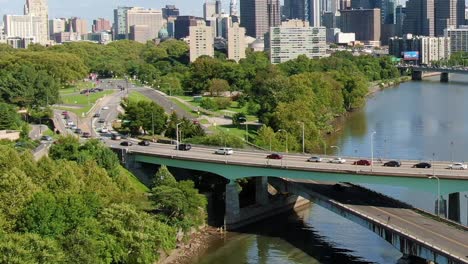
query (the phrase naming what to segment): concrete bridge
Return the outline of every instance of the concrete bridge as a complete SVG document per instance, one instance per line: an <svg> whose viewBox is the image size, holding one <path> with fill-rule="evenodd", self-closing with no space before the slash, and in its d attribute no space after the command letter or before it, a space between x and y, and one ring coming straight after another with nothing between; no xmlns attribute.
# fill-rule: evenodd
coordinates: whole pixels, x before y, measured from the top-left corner
<svg viewBox="0 0 468 264"><path fill-rule="evenodd" d="M267 160L265 152L238 151L231 155L215 155L213 149L193 147L191 151L176 151L172 145L154 144L149 147L134 146L130 147L110 146L120 154L121 161L129 167L136 166L142 163L148 163L208 172L213 173L230 180L226 186L225 197L225 205L226 209L225 222L227 228L236 228L243 220L244 215L251 219L257 216L243 212L239 205L237 186L235 180L243 178L256 178L256 203L268 208L268 184L283 192L292 193L310 199L315 198L319 204L372 230L406 254L418 256L441 263L468 263L468 233L466 228L453 222L449 224L438 220L436 216L421 215L405 207L392 207L391 212L368 204L348 204L336 201L334 197L327 197L327 193L322 193L310 187L310 182L339 182L381 184L395 186L402 186L411 189L434 193L439 187L441 195L449 194L449 217L460 222L460 197L459 192L468 191L468 173L464 171L453 171L445 169L449 163L441 162L433 163L433 169L415 169L410 166L416 162L403 161L404 166L399 168L391 168L379 166L357 166L344 164L316 163L307 162L307 157L302 155L287 155L281 160ZM440 180L436 181L427 177L437 175ZM348 200L356 196L349 193ZM389 224L390 217L397 220ZM282 184L279 179L286 179Z"/></svg>
<svg viewBox="0 0 468 264"><path fill-rule="evenodd" d="M423 72L436 72L441 74L440 77L440 81L443 82L448 82L449 80L449 73L466 74L468 74L468 68L454 67L441 67L419 66L414 66L411 65L407 66L396 66L401 70L411 70L412 80L422 80L423 76Z"/></svg>

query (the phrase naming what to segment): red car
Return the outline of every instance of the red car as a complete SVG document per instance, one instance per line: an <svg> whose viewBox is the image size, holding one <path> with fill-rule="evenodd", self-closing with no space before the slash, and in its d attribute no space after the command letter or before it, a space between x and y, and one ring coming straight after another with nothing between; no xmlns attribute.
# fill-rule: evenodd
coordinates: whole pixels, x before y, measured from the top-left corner
<svg viewBox="0 0 468 264"><path fill-rule="evenodd" d="M372 163L368 160L360 160L356 161L352 164L355 165L370 166L371 164Z"/></svg>
<svg viewBox="0 0 468 264"><path fill-rule="evenodd" d="M281 159L284 157L280 154L276 153L271 153L273 154L270 154L265 158L270 159Z"/></svg>

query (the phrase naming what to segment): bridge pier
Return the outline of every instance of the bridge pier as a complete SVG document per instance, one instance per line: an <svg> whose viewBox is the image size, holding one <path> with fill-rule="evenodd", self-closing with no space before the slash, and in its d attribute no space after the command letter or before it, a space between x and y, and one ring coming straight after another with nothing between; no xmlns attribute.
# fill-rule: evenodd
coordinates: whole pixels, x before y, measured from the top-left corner
<svg viewBox="0 0 468 264"><path fill-rule="evenodd" d="M417 81L421 81L423 76L423 75L422 71L414 71L413 69L412 76L412 80Z"/></svg>
<svg viewBox="0 0 468 264"><path fill-rule="evenodd" d="M449 73L447 72L442 72L440 76L440 82L449 82Z"/></svg>
<svg viewBox="0 0 468 264"><path fill-rule="evenodd" d="M268 177L257 177L255 178L256 184L256 194L255 192L256 199L256 203L259 205L265 205L269 203L268 188Z"/></svg>
<svg viewBox="0 0 468 264"><path fill-rule="evenodd" d="M448 218L453 221L460 223L460 205L461 207L460 200L460 193L451 193L453 194L449 194L448 214Z"/></svg>
<svg viewBox="0 0 468 264"><path fill-rule="evenodd" d="M239 196L236 182L231 180L227 185L226 183L225 198L225 215L224 224L226 229L229 229L230 226L232 226L240 221L240 211Z"/></svg>

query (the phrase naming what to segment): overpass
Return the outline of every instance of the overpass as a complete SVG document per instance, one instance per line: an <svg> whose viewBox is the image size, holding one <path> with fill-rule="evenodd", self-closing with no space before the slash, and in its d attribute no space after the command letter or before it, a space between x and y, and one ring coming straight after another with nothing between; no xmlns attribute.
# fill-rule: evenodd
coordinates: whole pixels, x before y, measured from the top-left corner
<svg viewBox="0 0 468 264"><path fill-rule="evenodd" d="M396 66L401 70L407 70L411 71L412 79L413 80L422 80L423 74L423 72L436 72L441 74L440 79L441 82L448 82L449 80L449 74L451 73L462 74L468 74L468 67L449 67L441 66L443 67L427 66L422 66L403 65L399 66Z"/></svg>
<svg viewBox="0 0 468 264"><path fill-rule="evenodd" d="M289 191L306 198L319 198L319 204L362 225L366 226L394 245L404 253L419 256L442 263L468 263L468 242L468 233L466 228L453 222L450 225L427 217L409 213L407 208L394 208L390 211L375 210L372 206L361 205L357 208L337 202L332 198L323 198L324 194L317 195L314 191L292 183L301 181L326 182L339 182L379 184L406 187L410 189L435 193L439 186L441 195L449 194L449 215L453 219L459 221L460 203L459 192L468 191L468 172L447 170L448 162L435 162L432 169L424 169L410 168L417 161L403 161L403 166L399 168L384 167L380 165L368 166L349 165L356 159L350 158L347 164L311 163L306 161L308 157L301 155L285 155L282 160L272 160L266 159L267 152L253 151L237 151L232 155L214 155L214 149L197 147L193 147L191 151L176 151L172 145L154 144L148 147L136 146L127 147L115 146L116 142L108 141L108 145L120 154L121 161L128 167L137 166L142 162L214 173L231 181L226 186L225 198L226 208L225 223L228 228L235 228L244 214L239 206L239 199L235 180L245 178L256 178L256 203L262 206L268 204L268 184L273 185L276 179L287 179ZM452 233L461 238L450 244L440 238L444 236L444 232ZM389 216L398 220L399 224L393 223L393 225L383 224L382 215ZM423 235L420 228L433 230L431 226L437 226L437 232L427 232ZM408 222L412 226L410 231L416 226L420 226L414 232L407 232ZM428 179L429 176L438 176L440 182L432 179ZM455 235L449 237L448 242L452 240ZM419 222L424 219L422 227ZM454 247L458 251L452 253Z"/></svg>

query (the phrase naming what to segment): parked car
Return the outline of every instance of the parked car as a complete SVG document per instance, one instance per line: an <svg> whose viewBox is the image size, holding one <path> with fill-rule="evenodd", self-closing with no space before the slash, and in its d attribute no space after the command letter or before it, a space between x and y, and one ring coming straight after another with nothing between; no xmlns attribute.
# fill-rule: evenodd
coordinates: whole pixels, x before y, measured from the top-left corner
<svg viewBox="0 0 468 264"><path fill-rule="evenodd" d="M103 108L102 106L102 110L108 110L110 108L108 106L104 106Z"/></svg>
<svg viewBox="0 0 468 264"><path fill-rule="evenodd" d="M390 167L399 167L401 166L401 162L399 161L391 160L393 161L389 161L383 164L383 166Z"/></svg>
<svg viewBox="0 0 468 264"><path fill-rule="evenodd" d="M68 111L64 111L63 110L62 115L68 115Z"/></svg>
<svg viewBox="0 0 468 264"><path fill-rule="evenodd" d="M184 144L179 144L178 146L178 150L180 150L187 151L191 149L191 145L189 144L188 144L182 143Z"/></svg>
<svg viewBox="0 0 468 264"><path fill-rule="evenodd" d="M95 113L94 116L95 117L97 118L100 117L100 113Z"/></svg>
<svg viewBox="0 0 468 264"><path fill-rule="evenodd" d="M306 160L309 162L322 162L322 158L317 156L313 156L308 159Z"/></svg>
<svg viewBox="0 0 468 264"><path fill-rule="evenodd" d="M363 159L361 160L360 160L353 162L353 166L354 165L370 166L371 165L371 161Z"/></svg>
<svg viewBox="0 0 468 264"><path fill-rule="evenodd" d="M85 94L89 92L89 90L87 89L83 89L85 90L81 90L80 93L81 94Z"/></svg>
<svg viewBox="0 0 468 264"><path fill-rule="evenodd" d="M101 133L108 133L109 132L108 128L104 127L103 126L100 130Z"/></svg>
<svg viewBox="0 0 468 264"><path fill-rule="evenodd" d="M347 161L346 160L340 157L335 157L337 158L334 158L328 161L330 163L343 164Z"/></svg>
<svg viewBox="0 0 468 264"><path fill-rule="evenodd" d="M124 141L120 143L120 145L125 146L131 146L134 144L132 142L128 141Z"/></svg>
<svg viewBox="0 0 468 264"><path fill-rule="evenodd" d="M283 155L277 153L273 153L266 156L268 157L265 158L270 159L283 159Z"/></svg>
<svg viewBox="0 0 468 264"><path fill-rule="evenodd" d="M233 149L231 148L222 148L215 150L214 154L215 152L215 154L224 155L232 155L233 153Z"/></svg>
<svg viewBox="0 0 468 264"><path fill-rule="evenodd" d="M80 135L81 133L82 135L82 130L78 128L76 128L75 131L75 133Z"/></svg>
<svg viewBox="0 0 468 264"><path fill-rule="evenodd" d="M112 134L111 137L112 140L120 140L121 138L122 137L118 134Z"/></svg>
<svg viewBox="0 0 468 264"><path fill-rule="evenodd" d="M466 164L462 163L454 163L448 166L450 167L447 168L452 169L463 170L467 169L468 166Z"/></svg>
<svg viewBox="0 0 468 264"><path fill-rule="evenodd" d="M41 139L43 141L51 141L54 139L50 136L42 136Z"/></svg>
<svg viewBox="0 0 468 264"><path fill-rule="evenodd" d="M147 140L143 140L139 142L138 145L143 146L149 146L150 144L151 143Z"/></svg>
<svg viewBox="0 0 468 264"><path fill-rule="evenodd" d="M101 118L97 121L100 123L104 123L105 121L105 119Z"/></svg>
<svg viewBox="0 0 468 264"><path fill-rule="evenodd" d="M74 125L74 124L70 126L71 131L72 130L74 130L78 129L77 125Z"/></svg>
<svg viewBox="0 0 468 264"><path fill-rule="evenodd" d="M416 164L415 164L411 167L414 168L431 168L431 164L426 162L421 162Z"/></svg>
<svg viewBox="0 0 468 264"><path fill-rule="evenodd" d="M74 122L70 120L68 121L67 121L66 125L69 126L73 126L74 124Z"/></svg>
<svg viewBox="0 0 468 264"><path fill-rule="evenodd" d="M82 135L83 138L90 138L91 136L92 135L88 132L83 132Z"/></svg>

